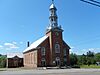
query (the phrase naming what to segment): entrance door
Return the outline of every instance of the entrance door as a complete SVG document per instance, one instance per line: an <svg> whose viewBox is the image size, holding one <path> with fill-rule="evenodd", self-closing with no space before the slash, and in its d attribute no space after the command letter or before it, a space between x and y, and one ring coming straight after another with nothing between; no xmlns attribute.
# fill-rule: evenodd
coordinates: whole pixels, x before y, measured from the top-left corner
<svg viewBox="0 0 100 75"><path fill-rule="evenodd" d="M60 66L60 58L58 57L57 56L55 62L56 60L56 66Z"/></svg>

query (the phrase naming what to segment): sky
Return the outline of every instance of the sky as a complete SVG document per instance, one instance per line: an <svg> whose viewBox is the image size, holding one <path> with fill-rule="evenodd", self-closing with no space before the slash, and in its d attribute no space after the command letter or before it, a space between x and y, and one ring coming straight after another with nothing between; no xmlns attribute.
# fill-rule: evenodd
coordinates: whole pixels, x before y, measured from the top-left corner
<svg viewBox="0 0 100 75"><path fill-rule="evenodd" d="M0 54L14 53L19 52L23 52L27 47L27 41L31 41L29 42L31 43L37 40L45 35L45 33L46 29L49 24L49 8L51 4L52 0L0 0ZM64 31L63 34L63 38L67 44L71 47L70 52L71 53L81 54L85 53L89 51L96 52L94 53L100 52L100 7L95 6L82 2L79 0L55 0L54 2L57 9L58 20L58 24L61 25ZM99 1L100 1L100 0L96 0Z"/></svg>

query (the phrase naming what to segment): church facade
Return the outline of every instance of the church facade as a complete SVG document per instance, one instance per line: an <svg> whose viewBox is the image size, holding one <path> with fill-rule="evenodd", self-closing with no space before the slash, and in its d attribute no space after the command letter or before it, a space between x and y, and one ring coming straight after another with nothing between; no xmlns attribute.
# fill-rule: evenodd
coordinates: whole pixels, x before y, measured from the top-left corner
<svg viewBox="0 0 100 75"><path fill-rule="evenodd" d="M27 67L35 68L38 67L50 67L61 66L70 65L69 52L70 47L67 44L63 39L63 33L62 35L63 29L62 30L61 26L58 25L58 20L57 22L58 17L56 13L57 9L54 4L55 3L52 3L49 9L50 13L49 20L50 22L48 27L47 27L45 36L44 36L38 40L34 42L28 47L23 51L24 57L24 66Z"/></svg>

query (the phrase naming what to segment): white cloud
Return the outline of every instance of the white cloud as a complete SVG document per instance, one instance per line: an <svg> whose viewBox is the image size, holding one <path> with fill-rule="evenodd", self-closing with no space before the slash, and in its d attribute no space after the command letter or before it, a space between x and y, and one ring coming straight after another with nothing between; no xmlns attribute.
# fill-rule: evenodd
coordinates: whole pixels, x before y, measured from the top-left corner
<svg viewBox="0 0 100 75"><path fill-rule="evenodd" d="M71 50L72 49L76 47L71 46Z"/></svg>
<svg viewBox="0 0 100 75"><path fill-rule="evenodd" d="M4 46L6 50L18 49L19 47L13 43L4 43Z"/></svg>
<svg viewBox="0 0 100 75"><path fill-rule="evenodd" d="M1 48L4 46L0 45L0 49Z"/></svg>
<svg viewBox="0 0 100 75"><path fill-rule="evenodd" d="M17 42L12 42L13 44L17 44Z"/></svg>
<svg viewBox="0 0 100 75"><path fill-rule="evenodd" d="M23 44L23 42L20 42L20 44Z"/></svg>
<svg viewBox="0 0 100 75"><path fill-rule="evenodd" d="M89 49L84 49L82 50L85 54L89 51L91 51L95 53L100 52L100 48L87 48Z"/></svg>
<svg viewBox="0 0 100 75"><path fill-rule="evenodd" d="M3 47L4 46L0 45L0 49L3 49Z"/></svg>
<svg viewBox="0 0 100 75"><path fill-rule="evenodd" d="M70 53L75 53L79 55L84 54L85 54L89 51L91 51L95 53L96 53L100 52L100 48L90 48L82 49L75 47L72 46L70 50Z"/></svg>

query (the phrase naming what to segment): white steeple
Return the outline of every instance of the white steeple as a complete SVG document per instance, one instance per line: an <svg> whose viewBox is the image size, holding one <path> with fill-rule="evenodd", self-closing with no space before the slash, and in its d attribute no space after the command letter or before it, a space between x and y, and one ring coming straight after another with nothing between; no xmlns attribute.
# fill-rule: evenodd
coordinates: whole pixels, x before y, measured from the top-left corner
<svg viewBox="0 0 100 75"><path fill-rule="evenodd" d="M56 13L57 9L54 3L54 0L52 0L52 4L51 4L49 9L50 13L49 20L49 26L47 27L47 31L52 29L57 28L61 29L61 25L59 28L58 23L58 17Z"/></svg>
<svg viewBox="0 0 100 75"><path fill-rule="evenodd" d="M59 26L58 25L57 20L57 16L56 12L57 10L54 4L54 1L52 0L52 3L49 10L50 12L50 17L49 18L50 22L50 26L55 27Z"/></svg>

